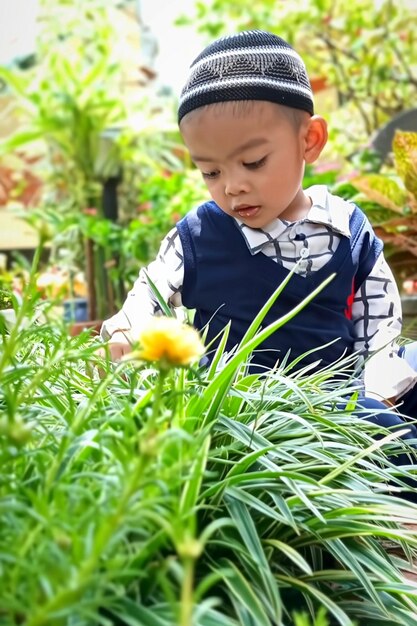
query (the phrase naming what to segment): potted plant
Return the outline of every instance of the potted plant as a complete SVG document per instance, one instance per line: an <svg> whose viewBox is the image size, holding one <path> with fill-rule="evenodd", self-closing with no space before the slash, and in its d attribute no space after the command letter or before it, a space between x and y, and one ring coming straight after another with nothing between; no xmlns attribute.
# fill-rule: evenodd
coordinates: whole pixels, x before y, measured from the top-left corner
<svg viewBox="0 0 417 626"><path fill-rule="evenodd" d="M103 181L108 174L109 163L114 157L111 150L103 150L103 136L106 130L125 119L121 69L114 52L114 29L105 7L96 6L94 11L80 3L75 7L63 2L59 4L60 18L43 5L37 47L36 65L25 71L0 68L0 77L15 94L21 113L17 131L2 142L1 151L6 154L18 150L36 150L43 184L36 205L43 208L38 214L55 214L48 224L59 238L59 251L52 245L51 258L56 251L58 256L51 261L63 260L61 254L68 251L71 258L87 276L90 295L88 320L101 319L112 311L107 310L109 300L106 252L96 242L90 241L79 226L80 216L86 209L95 209L98 218L103 216Z"/></svg>
<svg viewBox="0 0 417 626"><path fill-rule="evenodd" d="M390 494L385 483L392 479L397 486L408 476L407 469L397 478L384 453L398 443L372 437L376 426L360 419L354 429L351 415L337 407L347 390L329 369L315 375L289 373L284 362L275 372L247 376L246 359L259 342L283 323L282 319L260 329L265 306L246 338L227 361L220 345L215 364L203 370L197 364L202 352L201 339L173 318L155 318L142 333L135 353L114 367L97 356L97 343L84 337L71 338L60 325L31 325L12 335L6 345L0 341L0 460L5 480L0 481L0 550L1 557L0 622L12 625L89 624L205 626L236 626L240 624L310 626L365 624L411 626L417 612L416 588L403 574L416 552L416 538L403 524L416 519L417 507ZM384 550L381 540L394 544L400 553L394 557ZM94 377L91 364L103 367L103 378ZM31 316L32 299L21 304Z"/></svg>

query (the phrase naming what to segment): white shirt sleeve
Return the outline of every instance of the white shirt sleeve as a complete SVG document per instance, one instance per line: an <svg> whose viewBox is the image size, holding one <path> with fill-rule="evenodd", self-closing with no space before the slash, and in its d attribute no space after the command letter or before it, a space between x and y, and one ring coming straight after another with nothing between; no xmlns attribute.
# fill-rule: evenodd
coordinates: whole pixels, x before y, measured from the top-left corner
<svg viewBox="0 0 417 626"><path fill-rule="evenodd" d="M396 341L400 335L402 327L402 316L400 295L393 275L382 253L380 254L371 273L355 295L352 311L356 337L354 350L362 355L365 360L364 371L364 383L366 395L381 400L400 396L407 392L417 381L417 372L412 369L403 358L398 356L398 345Z"/></svg>
<svg viewBox="0 0 417 626"><path fill-rule="evenodd" d="M136 281L128 294L121 310L109 319L104 321L101 330L101 337L107 341L116 331L122 331L129 343L135 341L142 327L150 317L161 313L160 307L145 276L148 275L166 302L172 307L182 307L181 292L184 276L183 250L178 232L175 226L162 241L159 252L155 260L149 264L147 268L142 268Z"/></svg>

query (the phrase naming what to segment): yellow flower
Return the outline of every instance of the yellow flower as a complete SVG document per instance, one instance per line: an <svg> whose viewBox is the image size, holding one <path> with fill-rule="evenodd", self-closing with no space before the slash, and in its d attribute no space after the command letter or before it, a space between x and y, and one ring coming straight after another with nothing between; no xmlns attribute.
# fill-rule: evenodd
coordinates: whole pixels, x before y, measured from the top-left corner
<svg viewBox="0 0 417 626"><path fill-rule="evenodd" d="M185 366L190 364L204 354L205 349L201 339L197 331L192 327L182 323L178 319L171 317L157 316L152 318L147 326L143 328L138 337L140 348L129 355L130 359L138 359L150 362L158 361L162 367Z"/></svg>

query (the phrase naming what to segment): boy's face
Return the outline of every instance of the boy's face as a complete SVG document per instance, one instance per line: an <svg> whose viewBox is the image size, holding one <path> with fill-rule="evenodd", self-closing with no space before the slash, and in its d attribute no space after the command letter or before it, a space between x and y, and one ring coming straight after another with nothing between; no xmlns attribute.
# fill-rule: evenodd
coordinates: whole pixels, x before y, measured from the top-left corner
<svg viewBox="0 0 417 626"><path fill-rule="evenodd" d="M310 208L310 200L303 192L302 185L308 140L307 139L310 117L308 113L295 112L270 102L252 101L248 107L239 107L237 103L225 103L207 106L189 113L181 122L181 132L192 159L201 172L211 196L223 211L253 228L263 228L276 218L295 221L305 216Z"/></svg>

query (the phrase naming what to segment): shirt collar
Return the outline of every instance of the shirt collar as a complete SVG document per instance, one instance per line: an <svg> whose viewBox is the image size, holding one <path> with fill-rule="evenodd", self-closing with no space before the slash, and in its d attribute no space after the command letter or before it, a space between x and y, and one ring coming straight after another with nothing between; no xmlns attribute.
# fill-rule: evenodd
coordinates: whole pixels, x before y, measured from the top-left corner
<svg viewBox="0 0 417 626"><path fill-rule="evenodd" d="M350 204L341 198L330 193L325 185L315 185L305 190L305 193L312 199L312 205L307 215L303 219L298 221L298 225L305 222L309 223L321 224L344 236L350 238L350 231L349 222L351 210ZM248 247L252 254L256 254L267 244L278 238L293 223L276 218L268 224L262 229L254 229L246 225L240 220L235 218Z"/></svg>

